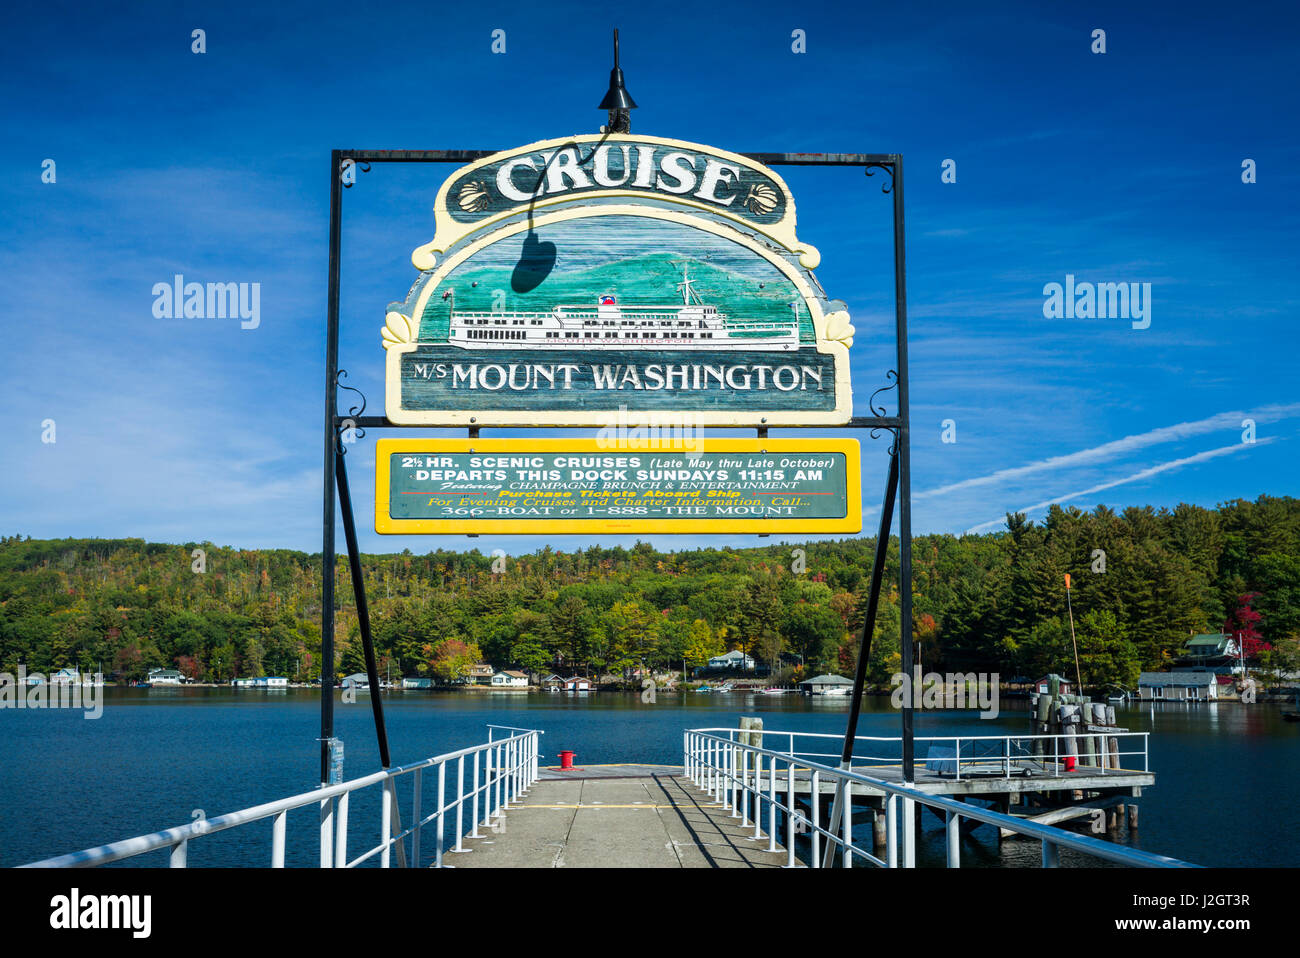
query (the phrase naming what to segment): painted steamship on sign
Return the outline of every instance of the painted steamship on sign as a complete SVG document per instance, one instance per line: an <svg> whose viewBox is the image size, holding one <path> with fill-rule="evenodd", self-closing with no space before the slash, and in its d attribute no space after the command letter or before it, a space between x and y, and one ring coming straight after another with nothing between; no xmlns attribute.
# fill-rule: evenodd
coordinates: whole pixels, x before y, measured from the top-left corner
<svg viewBox="0 0 1300 958"><path fill-rule="evenodd" d="M852 416L848 353L854 334L844 303L829 299L813 273L820 261L818 250L796 238L794 199L778 174L748 157L697 144L643 135L605 133L545 141L487 156L459 170L444 182L435 199L435 238L411 254L419 276L404 302L390 304L382 334L386 357L386 412L394 423L436 425L602 425L618 414L691 414L700 425L840 424Z"/></svg>
<svg viewBox="0 0 1300 958"><path fill-rule="evenodd" d="M683 264L682 280L677 285L682 297L680 304L621 305L615 295L601 295L594 306L560 305L546 312L458 311L452 303L448 344L469 349L510 349L522 346L540 349L570 349L574 347L635 350L732 348L775 351L799 348L798 303L791 303L793 314L788 320L734 320L700 298L689 275L689 264ZM454 290L443 294L454 300Z"/></svg>

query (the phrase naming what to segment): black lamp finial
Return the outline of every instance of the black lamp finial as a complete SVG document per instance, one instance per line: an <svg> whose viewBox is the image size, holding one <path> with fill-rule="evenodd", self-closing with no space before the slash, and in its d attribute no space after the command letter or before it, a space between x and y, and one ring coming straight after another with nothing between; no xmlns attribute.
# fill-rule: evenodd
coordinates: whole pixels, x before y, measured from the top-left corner
<svg viewBox="0 0 1300 958"><path fill-rule="evenodd" d="M611 71L609 88L597 109L608 110L609 121L605 131L612 133L630 133L630 110L638 106L625 88L623 73L619 64L619 44L618 29L614 28L614 66Z"/></svg>

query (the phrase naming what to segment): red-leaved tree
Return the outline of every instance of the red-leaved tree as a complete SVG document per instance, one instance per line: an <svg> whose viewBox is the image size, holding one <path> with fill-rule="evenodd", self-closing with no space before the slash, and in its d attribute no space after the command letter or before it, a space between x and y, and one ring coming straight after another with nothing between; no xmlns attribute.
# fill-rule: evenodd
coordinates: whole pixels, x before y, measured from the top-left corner
<svg viewBox="0 0 1300 958"><path fill-rule="evenodd" d="M1263 616L1253 608L1252 603L1263 594L1256 592L1250 592L1238 597L1239 606L1224 623L1223 631L1237 640L1246 658L1254 658L1261 652L1271 650L1271 645L1263 640L1262 634L1256 628Z"/></svg>

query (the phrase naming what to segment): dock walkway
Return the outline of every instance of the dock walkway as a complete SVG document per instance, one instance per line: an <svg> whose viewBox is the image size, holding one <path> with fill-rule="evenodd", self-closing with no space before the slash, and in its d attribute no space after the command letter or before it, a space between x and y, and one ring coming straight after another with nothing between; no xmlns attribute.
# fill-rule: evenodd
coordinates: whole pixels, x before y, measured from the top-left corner
<svg viewBox="0 0 1300 958"><path fill-rule="evenodd" d="M463 839L464 854L446 853L443 867L474 868L646 867L679 868L774 868L786 865L786 851L770 852L767 836L755 841L752 827L741 829L740 820L682 776L680 768L657 766L601 766L570 771L540 769L540 777L491 829L480 826L483 837Z"/></svg>

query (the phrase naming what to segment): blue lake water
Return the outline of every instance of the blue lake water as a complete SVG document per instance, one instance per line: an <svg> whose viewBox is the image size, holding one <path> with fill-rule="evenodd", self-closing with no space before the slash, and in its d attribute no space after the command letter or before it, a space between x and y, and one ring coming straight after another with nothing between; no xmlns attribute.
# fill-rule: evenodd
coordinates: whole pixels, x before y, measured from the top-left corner
<svg viewBox="0 0 1300 958"><path fill-rule="evenodd" d="M0 866L9 866L190 822L195 809L209 817L312 789L319 780L319 697L309 690L269 692L217 689L108 689L102 718L90 722L73 710L0 710ZM1233 703L1119 708L1119 723L1134 731L1151 731L1150 752L1158 783L1142 796L1139 834L1122 842L1208 866L1300 866L1300 821L1294 797L1300 792L1300 725L1284 723L1277 705ZM542 729L543 764L557 764L560 749L574 750L579 764L640 763L681 764L683 729L737 726L740 715L762 714L767 730L844 733L847 701L785 696L658 694L655 704L642 703L638 694L452 693L403 692L385 698L392 761L401 764L486 741L487 723ZM269 822L191 842L190 865L269 864ZM345 741L345 779L379 770L369 698L362 694L354 705L336 700L336 734ZM917 714L916 735L1026 734L1027 714L1008 702L999 718L982 722L974 711ZM1037 864L1037 843L998 842L984 828L973 835L964 865ZM310 810L289 816L288 863L310 866L318 853L314 815ZM353 855L378 841L377 798L353 800L350 849ZM898 735L899 717L883 697L868 700L858 729L861 735ZM154 853L129 864L165 865L165 853ZM941 824L927 813L925 826L937 838Z"/></svg>

